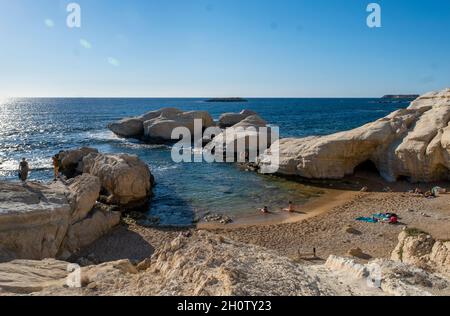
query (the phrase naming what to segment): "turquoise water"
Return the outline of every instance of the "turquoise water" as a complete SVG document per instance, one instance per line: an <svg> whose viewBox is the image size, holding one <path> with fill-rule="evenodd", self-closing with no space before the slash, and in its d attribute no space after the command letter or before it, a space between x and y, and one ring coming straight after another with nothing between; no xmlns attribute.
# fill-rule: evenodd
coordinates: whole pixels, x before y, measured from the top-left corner
<svg viewBox="0 0 450 316"><path fill-rule="evenodd" d="M382 117L399 108L406 107L409 103L379 103L377 99L250 99L248 103L206 103L201 99L13 99L0 101L0 179L16 180L18 162L23 157L27 158L32 169L30 177L34 180L49 181L52 177L51 161L50 157L59 151L84 146L97 147L100 151L113 153L122 152L137 155L149 164L156 179L155 195L149 210L151 215L160 217L163 225L190 225L195 217L208 212L236 216L254 213L257 208L266 205L273 209L278 209L290 200L297 204L301 204L320 193L319 189L271 176L264 176L242 170L234 164L183 163L178 165L171 160L171 148L167 146L148 145L138 141L121 139L113 135L106 127L108 123L124 117L140 115L148 111L170 106L186 110L208 110L215 119L225 112L238 112L245 108L255 110L270 123L279 126L281 137L293 137L328 134L356 127Z"/></svg>

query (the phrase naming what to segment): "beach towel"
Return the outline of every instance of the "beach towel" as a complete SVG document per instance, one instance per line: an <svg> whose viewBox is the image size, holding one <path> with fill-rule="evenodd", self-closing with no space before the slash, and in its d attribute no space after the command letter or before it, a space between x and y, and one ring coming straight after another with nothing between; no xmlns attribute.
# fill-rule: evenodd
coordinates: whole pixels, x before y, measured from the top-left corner
<svg viewBox="0 0 450 316"><path fill-rule="evenodd" d="M376 223L379 221L375 218L369 217L360 217L355 220L360 221L371 223Z"/></svg>
<svg viewBox="0 0 450 316"><path fill-rule="evenodd" d="M391 216L390 214L384 213L379 213L377 214L373 214L373 218L374 217L378 219L386 219L386 220L390 218Z"/></svg>

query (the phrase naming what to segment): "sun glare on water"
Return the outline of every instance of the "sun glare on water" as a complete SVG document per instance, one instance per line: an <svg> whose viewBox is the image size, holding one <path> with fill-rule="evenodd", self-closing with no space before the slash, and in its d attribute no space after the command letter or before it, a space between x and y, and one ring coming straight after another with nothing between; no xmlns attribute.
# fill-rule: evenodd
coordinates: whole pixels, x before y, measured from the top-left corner
<svg viewBox="0 0 450 316"><path fill-rule="evenodd" d="M9 97L0 95L0 105L2 105L8 102L10 99Z"/></svg>

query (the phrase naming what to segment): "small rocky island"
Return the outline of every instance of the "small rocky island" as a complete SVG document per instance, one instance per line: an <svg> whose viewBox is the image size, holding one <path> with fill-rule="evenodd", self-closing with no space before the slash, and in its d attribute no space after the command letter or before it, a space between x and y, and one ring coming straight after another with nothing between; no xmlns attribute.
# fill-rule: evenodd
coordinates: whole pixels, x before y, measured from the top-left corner
<svg viewBox="0 0 450 316"><path fill-rule="evenodd" d="M213 98L205 100L205 102L210 103L235 103L244 102L248 102L248 100L243 98L237 97L231 97L229 98Z"/></svg>
<svg viewBox="0 0 450 316"><path fill-rule="evenodd" d="M407 94L405 95L386 95L381 98L384 99L392 99L396 100L401 99L414 100L421 96L420 95L412 94Z"/></svg>

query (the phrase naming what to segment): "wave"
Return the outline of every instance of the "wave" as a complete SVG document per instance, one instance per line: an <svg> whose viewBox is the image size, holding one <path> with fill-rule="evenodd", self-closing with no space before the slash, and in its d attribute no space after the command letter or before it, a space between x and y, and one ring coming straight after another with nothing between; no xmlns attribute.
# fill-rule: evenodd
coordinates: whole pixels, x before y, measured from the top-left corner
<svg viewBox="0 0 450 316"><path fill-rule="evenodd" d="M101 140L108 140L121 141L125 139L119 137L111 131L106 129L104 130L89 131L85 133L87 137L87 138Z"/></svg>
<svg viewBox="0 0 450 316"><path fill-rule="evenodd" d="M172 170L179 169L181 166L178 164L174 164L176 165L164 166L155 166L157 167L152 166L152 172L158 172Z"/></svg>

